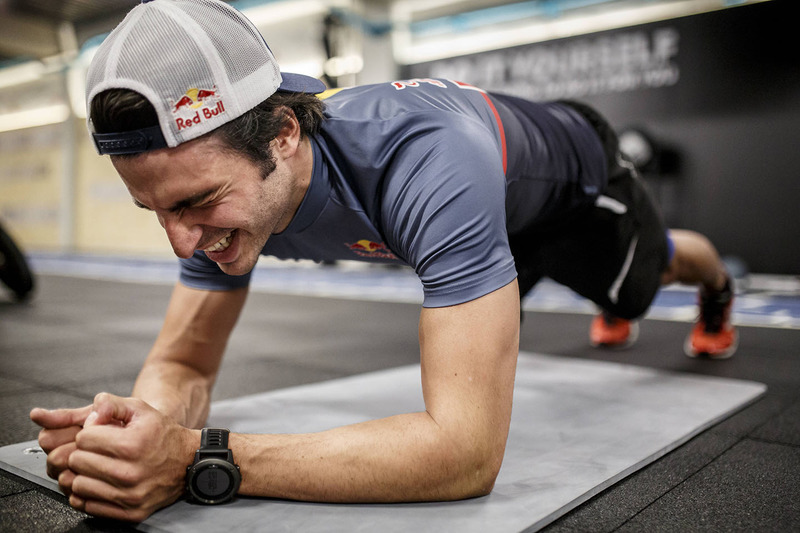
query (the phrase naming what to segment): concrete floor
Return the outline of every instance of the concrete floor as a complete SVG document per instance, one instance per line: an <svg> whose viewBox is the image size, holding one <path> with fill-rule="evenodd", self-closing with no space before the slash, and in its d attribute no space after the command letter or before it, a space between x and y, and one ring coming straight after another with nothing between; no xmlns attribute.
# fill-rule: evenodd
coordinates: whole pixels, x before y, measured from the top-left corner
<svg viewBox="0 0 800 533"><path fill-rule="evenodd" d="M800 329L742 327L739 353L729 361L692 360L682 355L682 342L691 327L688 323L645 319L636 348L619 352L594 350L587 345L586 334L590 317L584 314L528 312L522 327L521 348L528 351L626 363L670 370L760 381L770 386L764 398L597 496L543 530L549 532L590 531L800 531L800 365ZM0 403L4 417L0 446L36 438L37 430L26 415L33 406L78 406L87 404L99 390L126 395L158 330L170 292L166 285L124 283L48 275L40 277L36 298L27 305L16 305L0 294ZM380 302L252 293L228 350L213 399L221 399L418 362L417 330L418 304ZM69 508L62 499L6 472L0 472L0 531L126 531L128 526L90 518Z"/></svg>

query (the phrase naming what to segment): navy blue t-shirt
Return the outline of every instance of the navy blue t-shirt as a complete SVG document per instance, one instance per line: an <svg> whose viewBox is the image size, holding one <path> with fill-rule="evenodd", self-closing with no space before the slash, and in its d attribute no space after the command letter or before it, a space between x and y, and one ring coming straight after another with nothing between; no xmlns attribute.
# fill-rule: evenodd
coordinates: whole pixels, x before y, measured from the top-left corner
<svg viewBox="0 0 800 533"><path fill-rule="evenodd" d="M557 103L538 104L506 96L492 95L469 85L448 80L424 79L347 88L325 97L325 116L320 133L312 138L313 168L310 186L293 220L282 233L270 236L261 254L283 259L354 260L411 265L422 280L425 307L448 306L470 301L510 283L517 275L507 236L544 222L563 211L594 199L606 185L606 164L600 140L589 124L573 108ZM191 259L181 260L181 282L193 288L220 290L247 286L250 276L227 276L199 250Z"/></svg>

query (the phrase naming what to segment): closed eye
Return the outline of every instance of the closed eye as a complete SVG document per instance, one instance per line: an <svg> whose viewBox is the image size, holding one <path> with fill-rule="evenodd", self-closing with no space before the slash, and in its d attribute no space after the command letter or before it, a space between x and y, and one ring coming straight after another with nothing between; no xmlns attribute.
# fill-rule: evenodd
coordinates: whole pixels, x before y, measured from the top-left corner
<svg viewBox="0 0 800 533"><path fill-rule="evenodd" d="M218 188L206 190L176 202L171 207L167 208L169 212L176 213L180 212L188 208L204 206L206 204L218 194L219 190ZM134 204L138 207L147 210L152 211L154 210L134 198L133 199Z"/></svg>
<svg viewBox="0 0 800 533"><path fill-rule="evenodd" d="M134 204L135 205L140 208L143 209L150 211L152 211L152 209L135 199L132 199Z"/></svg>

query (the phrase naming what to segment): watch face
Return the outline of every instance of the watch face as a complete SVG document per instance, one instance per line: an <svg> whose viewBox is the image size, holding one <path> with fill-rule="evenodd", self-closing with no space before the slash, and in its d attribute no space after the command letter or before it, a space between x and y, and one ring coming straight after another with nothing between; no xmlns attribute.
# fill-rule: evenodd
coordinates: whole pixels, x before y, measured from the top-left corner
<svg viewBox="0 0 800 533"><path fill-rule="evenodd" d="M191 467L188 476L188 489L191 495L200 503L211 504L222 503L233 497L238 490L240 475L236 466L226 461L214 458L203 460Z"/></svg>
<svg viewBox="0 0 800 533"><path fill-rule="evenodd" d="M209 498L216 498L228 492L231 486L233 481L229 472L220 468L216 465L210 465L199 473L195 478L195 485L199 492Z"/></svg>

